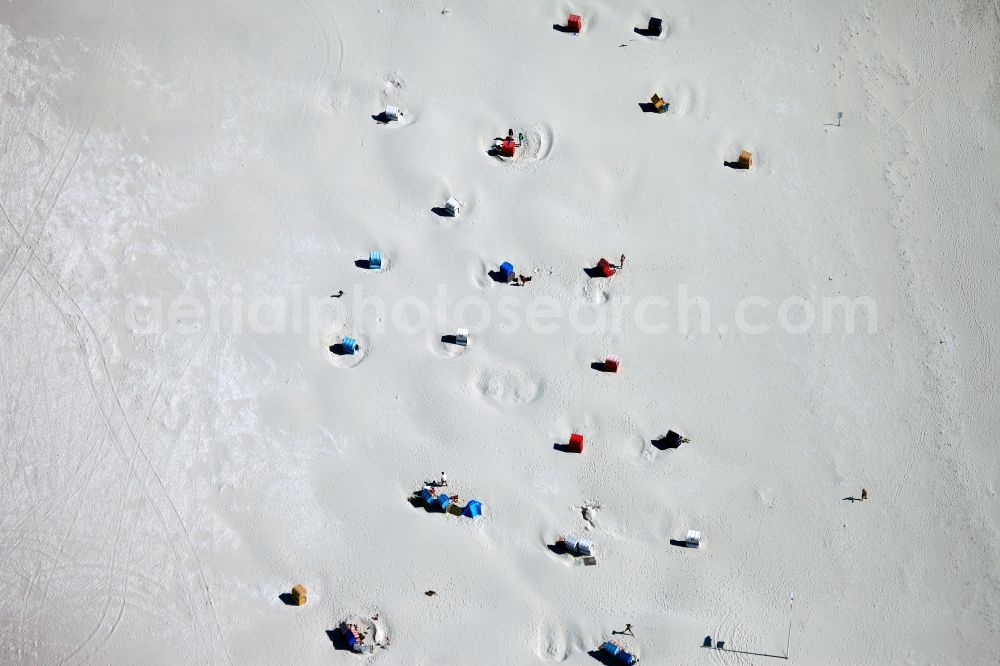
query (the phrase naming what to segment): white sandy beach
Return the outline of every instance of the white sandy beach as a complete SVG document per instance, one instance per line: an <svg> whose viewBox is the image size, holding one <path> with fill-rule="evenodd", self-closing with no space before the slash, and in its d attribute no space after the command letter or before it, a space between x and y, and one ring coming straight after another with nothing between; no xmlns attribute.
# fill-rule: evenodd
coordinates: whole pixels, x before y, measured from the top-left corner
<svg viewBox="0 0 1000 666"><path fill-rule="evenodd" d="M601 642L616 637L646 664L769 664L786 655L799 664L995 664L1000 662L1000 477L997 324L1000 319L1000 7L995 0L920 2L694 2L382 0L8 1L0 2L0 586L0 662L24 664L593 664ZM445 470L449 493L484 503L477 519L425 511L405 499ZM389 647L364 656L336 649L327 631L376 614ZM597 567L548 548L567 533L594 541ZM486 154L508 127L525 137L513 161ZM533 280L519 288L490 278L504 260ZM609 280L583 270L625 254L626 266ZM298 582L309 588L308 604L294 608L278 598ZM692 440L674 450L652 444L671 429ZM574 11L584 19L579 36L552 29ZM586 437L582 456L557 449L574 431ZM750 171L724 168L743 148L754 153ZM664 19L661 38L636 34L652 15ZM671 104L663 115L639 109L656 92ZM330 353L345 334L359 340L357 355ZM468 348L441 341L461 327L472 329ZM676 547L690 528L703 532L701 549ZM617 375L591 368L609 354L622 358ZM452 195L465 205L457 218L435 212ZM375 249L385 258L380 272L356 266ZM387 104L403 110L400 122L375 122ZM852 325L842 303L864 304Z"/></svg>

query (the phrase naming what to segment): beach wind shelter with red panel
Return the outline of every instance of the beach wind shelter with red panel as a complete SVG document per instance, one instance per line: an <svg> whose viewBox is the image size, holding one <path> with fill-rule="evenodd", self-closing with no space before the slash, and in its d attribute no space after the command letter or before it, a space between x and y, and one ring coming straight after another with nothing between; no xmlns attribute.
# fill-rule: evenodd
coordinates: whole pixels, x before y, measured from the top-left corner
<svg viewBox="0 0 1000 666"><path fill-rule="evenodd" d="M567 22L567 27L570 32L576 33L580 33L582 30L582 17L577 14L569 14Z"/></svg>
<svg viewBox="0 0 1000 666"><path fill-rule="evenodd" d="M503 140L500 146L500 156L512 158L515 156L515 151L516 143L512 138L508 138Z"/></svg>
<svg viewBox="0 0 1000 666"><path fill-rule="evenodd" d="M605 277L610 277L615 274L615 270L607 259L602 257L599 261L597 265L597 269L600 274Z"/></svg>
<svg viewBox="0 0 1000 666"><path fill-rule="evenodd" d="M620 362L618 356L607 356L604 362L604 368L606 372L617 373L619 369Z"/></svg>
<svg viewBox="0 0 1000 666"><path fill-rule="evenodd" d="M572 433L569 440L568 448L570 452L577 453L583 453L583 448L584 440L582 434Z"/></svg>

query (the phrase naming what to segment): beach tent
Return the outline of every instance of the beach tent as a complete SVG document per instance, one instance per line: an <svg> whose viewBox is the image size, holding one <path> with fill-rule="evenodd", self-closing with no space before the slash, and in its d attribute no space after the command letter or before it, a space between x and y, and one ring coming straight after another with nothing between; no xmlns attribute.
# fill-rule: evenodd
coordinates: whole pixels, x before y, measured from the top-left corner
<svg viewBox="0 0 1000 666"><path fill-rule="evenodd" d="M341 346L343 350L346 354L354 354L359 348L357 341L351 337L345 336L342 341Z"/></svg>
<svg viewBox="0 0 1000 666"><path fill-rule="evenodd" d="M380 251L371 251L369 258L369 269L373 269L377 270L382 268L382 259Z"/></svg>
<svg viewBox="0 0 1000 666"><path fill-rule="evenodd" d="M450 215L457 216L461 213L462 205L456 198L452 197L446 200L445 206Z"/></svg>
<svg viewBox="0 0 1000 666"><path fill-rule="evenodd" d="M504 280L505 281L509 281L514 275L514 266L509 262L505 262L500 265L500 272Z"/></svg>
<svg viewBox="0 0 1000 666"><path fill-rule="evenodd" d="M425 486L420 492L420 497L425 503L429 504L435 501L435 494L431 490L431 489Z"/></svg>
<svg viewBox="0 0 1000 666"><path fill-rule="evenodd" d="M470 500L467 504L463 512L467 517L474 518L482 515L482 511L481 506L481 502L474 500Z"/></svg>
<svg viewBox="0 0 1000 666"><path fill-rule="evenodd" d="M446 510L451 503L451 499L447 494L443 492L437 496L437 502L442 510Z"/></svg>
<svg viewBox="0 0 1000 666"><path fill-rule="evenodd" d="M615 271L608 260L602 257L599 261L597 265L597 269L600 274L605 277L610 277L614 275Z"/></svg>

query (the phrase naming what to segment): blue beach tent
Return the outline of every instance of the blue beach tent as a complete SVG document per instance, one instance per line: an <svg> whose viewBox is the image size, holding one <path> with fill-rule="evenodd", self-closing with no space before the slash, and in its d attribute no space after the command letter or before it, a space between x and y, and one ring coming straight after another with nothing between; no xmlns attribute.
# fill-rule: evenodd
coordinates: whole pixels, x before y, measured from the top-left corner
<svg viewBox="0 0 1000 666"><path fill-rule="evenodd" d="M505 262L500 265L500 272L502 276L505 281L509 281L514 275L514 266L509 262Z"/></svg>
<svg viewBox="0 0 1000 666"><path fill-rule="evenodd" d="M482 515L481 502L476 500L470 500L466 506L463 511L463 515L468 516L466 517L474 518Z"/></svg>
<svg viewBox="0 0 1000 666"><path fill-rule="evenodd" d="M382 259L380 251L371 251L369 258L369 269L381 269L382 265Z"/></svg>

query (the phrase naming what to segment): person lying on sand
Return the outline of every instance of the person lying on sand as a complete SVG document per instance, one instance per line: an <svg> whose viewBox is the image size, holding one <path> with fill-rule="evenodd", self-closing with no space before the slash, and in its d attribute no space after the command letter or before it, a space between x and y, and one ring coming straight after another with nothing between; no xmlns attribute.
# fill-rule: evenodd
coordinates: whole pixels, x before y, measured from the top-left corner
<svg viewBox="0 0 1000 666"><path fill-rule="evenodd" d="M533 277L531 276L527 276L518 274L518 278L521 280L522 286L527 285L525 284L533 279Z"/></svg>

